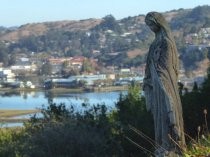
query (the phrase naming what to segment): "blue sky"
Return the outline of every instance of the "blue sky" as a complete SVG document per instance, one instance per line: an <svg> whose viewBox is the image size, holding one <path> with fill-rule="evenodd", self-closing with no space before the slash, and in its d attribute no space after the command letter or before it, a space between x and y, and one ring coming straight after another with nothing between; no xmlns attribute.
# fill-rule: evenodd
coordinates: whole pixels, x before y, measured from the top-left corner
<svg viewBox="0 0 210 157"><path fill-rule="evenodd" d="M19 26L23 24L30 23L42 22L47 21L70 20L78 20L92 18L101 18L107 15L111 14L117 19L119 19L130 16L135 16L141 14L145 14L150 11L156 11L163 12L181 8L193 8L199 5L210 5L210 0L172 0L174 1L166 0L0 0L0 26L10 27L11 26Z"/></svg>

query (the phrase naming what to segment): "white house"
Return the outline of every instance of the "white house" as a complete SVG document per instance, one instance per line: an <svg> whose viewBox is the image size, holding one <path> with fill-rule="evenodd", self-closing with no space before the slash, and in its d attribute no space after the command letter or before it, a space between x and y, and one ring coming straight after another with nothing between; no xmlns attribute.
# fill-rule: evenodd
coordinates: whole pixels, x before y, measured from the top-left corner
<svg viewBox="0 0 210 157"><path fill-rule="evenodd" d="M0 68L0 79L5 80L12 82L12 80L16 79L15 78L15 74L11 71L13 70L9 69Z"/></svg>

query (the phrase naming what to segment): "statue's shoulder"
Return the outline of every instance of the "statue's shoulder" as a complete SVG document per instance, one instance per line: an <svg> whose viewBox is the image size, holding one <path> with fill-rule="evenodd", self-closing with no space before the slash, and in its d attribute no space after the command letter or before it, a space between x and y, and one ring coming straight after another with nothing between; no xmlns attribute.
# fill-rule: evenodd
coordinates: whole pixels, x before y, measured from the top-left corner
<svg viewBox="0 0 210 157"><path fill-rule="evenodd" d="M173 43L172 39L168 39L170 38L165 35L163 35L162 38L162 43L165 44L169 45L173 44Z"/></svg>
<svg viewBox="0 0 210 157"><path fill-rule="evenodd" d="M161 41L161 46L162 48L166 48L173 47L173 45L172 47L173 43L168 37L164 36Z"/></svg>

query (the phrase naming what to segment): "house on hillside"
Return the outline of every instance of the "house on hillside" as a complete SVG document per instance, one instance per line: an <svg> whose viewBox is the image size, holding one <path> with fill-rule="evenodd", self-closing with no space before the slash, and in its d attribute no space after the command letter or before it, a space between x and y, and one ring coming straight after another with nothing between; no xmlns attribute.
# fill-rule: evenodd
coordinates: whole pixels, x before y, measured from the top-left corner
<svg viewBox="0 0 210 157"><path fill-rule="evenodd" d="M13 70L9 69L0 68L0 79L7 82L14 82L15 80L15 74L11 71Z"/></svg>
<svg viewBox="0 0 210 157"><path fill-rule="evenodd" d="M19 58L16 62L15 65L13 65L10 67L12 71L13 70L15 72L22 71L27 72L32 71L36 71L37 69L37 67L34 63L33 65L29 58L23 57Z"/></svg>
<svg viewBox="0 0 210 157"><path fill-rule="evenodd" d="M131 72L132 71L128 68L123 68L121 69L120 70L120 74L130 74Z"/></svg>
<svg viewBox="0 0 210 157"><path fill-rule="evenodd" d="M73 58L72 57L68 57L66 58L49 58L48 61L51 65L61 65L65 63L70 64Z"/></svg>
<svg viewBox="0 0 210 157"><path fill-rule="evenodd" d="M53 74L60 73L64 66L64 63L66 67L71 68L77 69L81 69L82 66L84 61L86 58L82 56L77 56L75 57L59 58L50 58L47 60L52 66L52 72Z"/></svg>
<svg viewBox="0 0 210 157"><path fill-rule="evenodd" d="M77 56L73 57L71 61L71 65L72 67L81 68L81 67L83 64L83 63L86 58L87 57L80 56Z"/></svg>

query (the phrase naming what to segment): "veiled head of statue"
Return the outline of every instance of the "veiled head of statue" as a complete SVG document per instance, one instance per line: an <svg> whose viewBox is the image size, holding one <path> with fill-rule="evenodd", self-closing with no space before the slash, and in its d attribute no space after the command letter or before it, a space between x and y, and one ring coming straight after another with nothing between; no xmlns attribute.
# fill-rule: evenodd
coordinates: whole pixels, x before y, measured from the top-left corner
<svg viewBox="0 0 210 157"><path fill-rule="evenodd" d="M150 12L146 15L145 19L145 23L150 27L152 31L157 32L157 30L154 30L153 26L154 27L158 27L160 31L160 28L162 28L165 32L167 34L170 32L169 27L164 17L161 13L155 12Z"/></svg>
<svg viewBox="0 0 210 157"><path fill-rule="evenodd" d="M162 25L163 25L167 23L164 17L161 13L155 12L149 12L146 16L145 20L146 24L148 21L152 21L153 23L161 26Z"/></svg>

